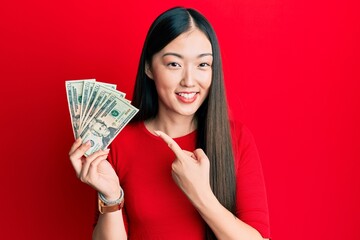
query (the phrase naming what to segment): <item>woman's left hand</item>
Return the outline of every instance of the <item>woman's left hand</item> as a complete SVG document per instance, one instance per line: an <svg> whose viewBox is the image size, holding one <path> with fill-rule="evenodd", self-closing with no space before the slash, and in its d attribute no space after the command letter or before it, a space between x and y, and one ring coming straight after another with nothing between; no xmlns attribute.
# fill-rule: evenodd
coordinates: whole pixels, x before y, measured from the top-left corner
<svg viewBox="0 0 360 240"><path fill-rule="evenodd" d="M176 157L172 164L172 175L175 182L194 204L201 202L202 198L206 196L212 192L209 181L210 165L208 158L202 149L197 149L193 152L186 151L181 149L179 145L168 135L160 131L155 131L155 133L167 143L170 149L175 153Z"/></svg>

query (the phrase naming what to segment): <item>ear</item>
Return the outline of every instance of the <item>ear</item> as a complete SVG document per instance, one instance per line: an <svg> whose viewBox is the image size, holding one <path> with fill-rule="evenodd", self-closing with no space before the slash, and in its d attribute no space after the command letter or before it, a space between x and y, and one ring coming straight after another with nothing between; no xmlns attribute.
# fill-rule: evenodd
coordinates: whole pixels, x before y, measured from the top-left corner
<svg viewBox="0 0 360 240"><path fill-rule="evenodd" d="M145 63L145 74L151 79L153 79L153 75L151 69L150 70L150 65L147 63Z"/></svg>

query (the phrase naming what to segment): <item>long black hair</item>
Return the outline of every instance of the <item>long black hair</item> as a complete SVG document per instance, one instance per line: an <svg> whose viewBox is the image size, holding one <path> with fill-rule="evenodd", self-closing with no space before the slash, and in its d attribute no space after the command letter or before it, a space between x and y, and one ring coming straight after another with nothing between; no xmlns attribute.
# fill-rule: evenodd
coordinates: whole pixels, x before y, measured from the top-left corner
<svg viewBox="0 0 360 240"><path fill-rule="evenodd" d="M154 82L145 74L145 67L147 63L151 64L153 55L161 50L174 39L183 33L189 31L193 25L204 33L209 40L212 46L213 59L212 70L212 81L208 96L196 113L197 125L197 148L202 148L207 155L210 161L210 180L211 188L221 204L234 214L236 205L234 158L228 116L220 50L216 35L212 27L206 18L196 10L177 7L168 10L155 19L148 32L143 48L138 69L134 91L132 104L139 109L138 114L134 117L132 121L143 121L154 118L158 112L158 96ZM209 227L207 227L206 239L217 239Z"/></svg>

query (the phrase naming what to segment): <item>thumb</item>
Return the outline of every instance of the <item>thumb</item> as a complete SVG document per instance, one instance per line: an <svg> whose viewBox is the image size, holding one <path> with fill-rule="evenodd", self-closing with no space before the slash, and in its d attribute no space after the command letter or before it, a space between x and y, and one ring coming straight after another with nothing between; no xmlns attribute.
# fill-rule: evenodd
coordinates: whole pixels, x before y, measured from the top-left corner
<svg viewBox="0 0 360 240"><path fill-rule="evenodd" d="M197 159L194 153L186 150L183 150L183 151L186 155L190 157L196 161L197 161Z"/></svg>
<svg viewBox="0 0 360 240"><path fill-rule="evenodd" d="M193 152L193 153L195 157L196 160L197 158L198 162L203 163L205 161L209 162L209 160L207 156L203 150L199 148L197 149Z"/></svg>

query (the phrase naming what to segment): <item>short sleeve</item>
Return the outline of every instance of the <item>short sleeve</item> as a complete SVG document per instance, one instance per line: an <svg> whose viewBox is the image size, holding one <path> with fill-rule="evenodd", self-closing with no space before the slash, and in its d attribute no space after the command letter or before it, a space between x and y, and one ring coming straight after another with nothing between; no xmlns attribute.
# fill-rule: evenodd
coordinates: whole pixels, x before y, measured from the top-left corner
<svg viewBox="0 0 360 240"><path fill-rule="evenodd" d="M237 201L236 214L238 218L259 231L263 238L270 238L270 229L268 208L266 191L262 169L258 151L251 132L243 124L231 122L233 140L236 177L236 193Z"/></svg>

